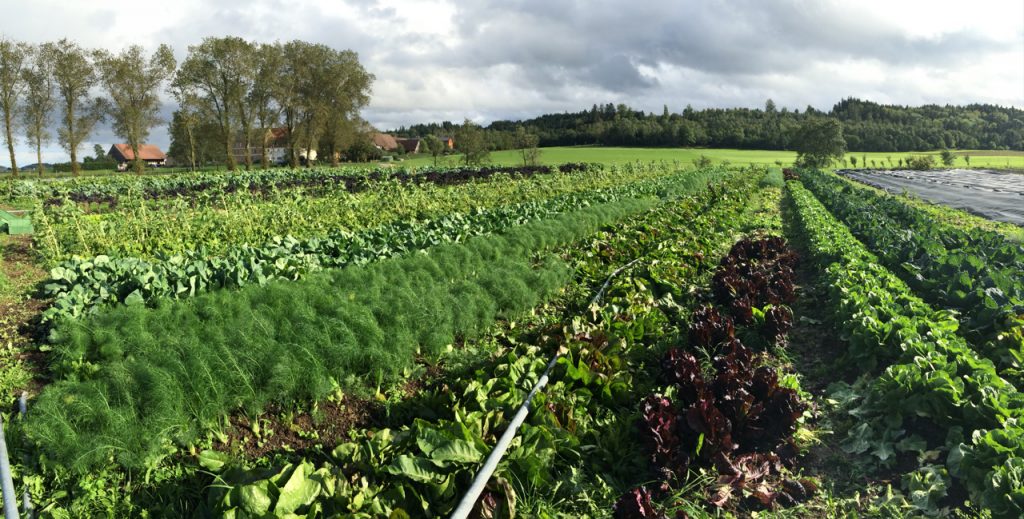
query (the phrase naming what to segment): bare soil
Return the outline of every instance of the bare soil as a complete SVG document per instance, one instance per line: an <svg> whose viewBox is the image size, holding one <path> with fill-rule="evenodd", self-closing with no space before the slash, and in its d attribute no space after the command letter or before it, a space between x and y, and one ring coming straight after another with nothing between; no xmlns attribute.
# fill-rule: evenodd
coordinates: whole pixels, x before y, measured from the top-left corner
<svg viewBox="0 0 1024 519"><path fill-rule="evenodd" d="M221 451L240 451L243 456L249 459L257 459L275 452L292 452L301 453L331 448L347 441L349 431L369 424L378 404L372 401L345 396L341 402L322 402L314 413L302 412L291 416L279 407L272 407L265 413L256 418L259 424L259 434L255 434L252 419L241 415L235 415L230 420L231 427L226 431L228 438L227 443L215 443L214 448Z"/></svg>
<svg viewBox="0 0 1024 519"><path fill-rule="evenodd" d="M39 316L49 303L35 297L36 287L48 274L36 263L38 257L32 247L31 236L3 236L0 240L0 246L3 250L0 256L0 270L8 282L8 287L0 296L0 343L12 345L16 352L14 360L24 362L33 379L26 388L9 388L18 391L25 390L35 394L46 381L45 356L37 347L36 335L38 331Z"/></svg>

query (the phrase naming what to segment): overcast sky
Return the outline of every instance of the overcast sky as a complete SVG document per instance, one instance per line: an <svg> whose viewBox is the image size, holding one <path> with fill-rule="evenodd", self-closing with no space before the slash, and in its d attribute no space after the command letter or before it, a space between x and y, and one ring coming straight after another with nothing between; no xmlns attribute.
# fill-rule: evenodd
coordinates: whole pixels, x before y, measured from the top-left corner
<svg viewBox="0 0 1024 519"><path fill-rule="evenodd" d="M0 0L0 36L36 43L68 37L86 46L116 50L134 42L152 49L161 42L172 45L179 60L204 37L234 35L257 41L302 39L357 51L365 67L376 76L371 102L363 116L381 130L417 122L471 119L483 123L586 108L611 101L659 113L665 103L675 113L686 107L761 107L769 97L780 107L828 109L843 97L853 96L880 102L912 105L981 102L1024 107L1024 0L658 0L462 0L137 0L129 3L113 0ZM96 131L80 152L91 155L93 142L107 147L117 139L106 126ZM18 164L36 162L33 150L19 137ZM67 161L66 154L53 144L46 150L44 161ZM151 141L166 149L168 138L165 127L154 128ZM5 151L0 165L10 165Z"/></svg>

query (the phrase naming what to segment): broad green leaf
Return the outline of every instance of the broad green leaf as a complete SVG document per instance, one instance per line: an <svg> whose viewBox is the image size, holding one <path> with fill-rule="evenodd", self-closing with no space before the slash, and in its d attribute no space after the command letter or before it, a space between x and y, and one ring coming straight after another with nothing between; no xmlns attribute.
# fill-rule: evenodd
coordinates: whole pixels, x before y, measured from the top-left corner
<svg viewBox="0 0 1024 519"><path fill-rule="evenodd" d="M441 462L450 461L465 463L473 463L481 461L485 457L483 453L479 451L473 443L463 440L452 440L434 450L430 456L432 460Z"/></svg>
<svg viewBox="0 0 1024 519"><path fill-rule="evenodd" d="M131 293L126 297L124 303L128 306L144 305L145 299L138 290Z"/></svg>
<svg viewBox="0 0 1024 519"><path fill-rule="evenodd" d="M198 459L201 466L212 472L216 473L223 469L226 464L230 462L231 458L228 454L211 450L204 450L199 454Z"/></svg>
<svg viewBox="0 0 1024 519"><path fill-rule="evenodd" d="M274 512L278 514L293 512L303 506L308 505L315 499L319 492L320 486L318 482L308 477L313 471L313 466L309 461L305 461L297 466L286 483L280 487L280 494Z"/></svg>
<svg viewBox="0 0 1024 519"><path fill-rule="evenodd" d="M240 487L240 505L243 510L252 515L260 516L269 513L272 505L272 501L269 481L265 480Z"/></svg>
<svg viewBox="0 0 1024 519"><path fill-rule="evenodd" d="M392 474L406 477L414 481L425 483L437 483L443 480L444 474L440 472L437 466L426 459L407 455L400 455L387 467L387 471Z"/></svg>

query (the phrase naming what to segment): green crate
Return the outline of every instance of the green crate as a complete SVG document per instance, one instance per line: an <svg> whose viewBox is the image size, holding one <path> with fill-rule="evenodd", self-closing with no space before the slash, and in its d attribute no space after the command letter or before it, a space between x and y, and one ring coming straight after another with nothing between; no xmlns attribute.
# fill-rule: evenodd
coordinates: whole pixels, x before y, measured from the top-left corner
<svg viewBox="0 0 1024 519"><path fill-rule="evenodd" d="M17 217L5 211L0 210L0 232L12 235L31 234L34 230L30 219L26 218Z"/></svg>

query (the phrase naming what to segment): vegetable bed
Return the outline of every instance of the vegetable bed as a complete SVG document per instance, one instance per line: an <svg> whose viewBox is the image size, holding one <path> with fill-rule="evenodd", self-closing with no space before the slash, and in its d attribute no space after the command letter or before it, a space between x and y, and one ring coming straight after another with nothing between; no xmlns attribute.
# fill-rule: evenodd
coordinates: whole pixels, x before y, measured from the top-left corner
<svg viewBox="0 0 1024 519"><path fill-rule="evenodd" d="M831 174L807 170L758 168L678 170L678 165L633 163L624 166L375 172L336 169L8 183L39 217L36 235L0 259L0 270L15 274L19 317L3 321L5 354L35 378L4 379L3 394L29 393L28 414L4 414L18 492L27 491L39 517L449 517L529 391L555 355L549 383L534 397L525 421L473 508L472 518L551 517L677 518L682 517L1017 517L1024 513L1024 396L1020 388L1023 249L1005 235L957 227L954 220ZM296 234L277 233L294 222Z"/></svg>

